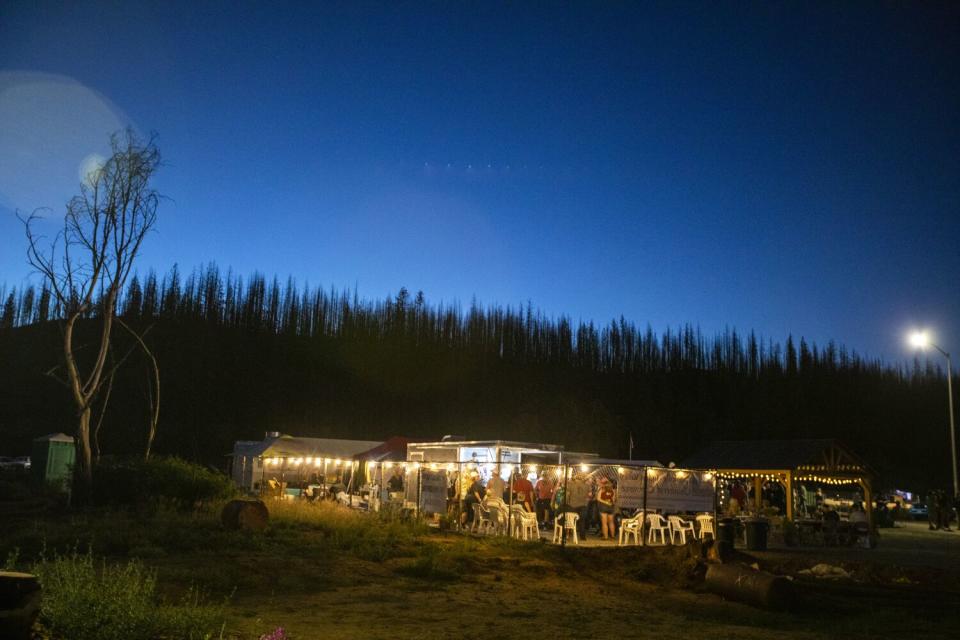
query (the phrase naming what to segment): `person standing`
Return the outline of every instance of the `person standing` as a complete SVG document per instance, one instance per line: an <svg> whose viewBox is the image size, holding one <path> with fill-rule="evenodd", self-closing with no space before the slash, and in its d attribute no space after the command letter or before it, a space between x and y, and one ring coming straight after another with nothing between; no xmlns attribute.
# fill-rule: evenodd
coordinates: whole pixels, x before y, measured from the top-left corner
<svg viewBox="0 0 960 640"><path fill-rule="evenodd" d="M584 531L589 528L596 526L599 534L600 526L600 517L597 499L597 490L598 490L596 478L592 477L587 480L588 486L588 490L586 514L586 521L584 524Z"/></svg>
<svg viewBox="0 0 960 640"><path fill-rule="evenodd" d="M484 497L485 489L480 481L480 477L478 473L474 472L470 478L471 482L464 498L464 503L463 512L461 515L461 526L466 526L468 519L474 516L474 512L473 505L481 503Z"/></svg>
<svg viewBox="0 0 960 640"><path fill-rule="evenodd" d="M611 540L616 537L614 516L615 512L615 500L616 494L613 485L607 477L601 475L599 487L597 491L597 500L600 516L600 521L601 535L604 540Z"/></svg>
<svg viewBox="0 0 960 640"><path fill-rule="evenodd" d="M940 490L940 517L939 521L940 529L946 531L952 531L950 524L952 517L952 507L948 492L945 490Z"/></svg>
<svg viewBox="0 0 960 640"><path fill-rule="evenodd" d="M928 511L927 515L928 519L928 526L929 530L937 530L940 525L940 511L941 507L940 502L940 494L939 490L931 490L928 495Z"/></svg>
<svg viewBox="0 0 960 640"><path fill-rule="evenodd" d="M500 475L499 466L492 474L489 480L488 479L486 490L488 498L495 498L506 502L505 492L506 484Z"/></svg>
<svg viewBox="0 0 960 640"><path fill-rule="evenodd" d="M395 468L393 475L388 479L388 488L389 492L394 493L403 491L404 487L403 469L399 466Z"/></svg>
<svg viewBox="0 0 960 640"><path fill-rule="evenodd" d="M538 521L542 527L547 527L552 517L552 512L551 503L554 493L554 484L545 471L542 470L534 488L534 492L536 497L536 512Z"/></svg>
<svg viewBox="0 0 960 640"><path fill-rule="evenodd" d="M730 489L730 497L737 501L738 506L737 511L743 510L747 504L747 494L743 487L738 480L734 482Z"/></svg>
<svg viewBox="0 0 960 640"><path fill-rule="evenodd" d="M512 491L514 504L521 504L528 512L533 512L533 486L529 480L519 470L513 475L511 490Z"/></svg>
<svg viewBox="0 0 960 640"><path fill-rule="evenodd" d="M586 527L586 515L588 498L590 491L590 487L584 478L575 475L567 482L567 495L566 499L568 510L578 514L578 536L585 539Z"/></svg>

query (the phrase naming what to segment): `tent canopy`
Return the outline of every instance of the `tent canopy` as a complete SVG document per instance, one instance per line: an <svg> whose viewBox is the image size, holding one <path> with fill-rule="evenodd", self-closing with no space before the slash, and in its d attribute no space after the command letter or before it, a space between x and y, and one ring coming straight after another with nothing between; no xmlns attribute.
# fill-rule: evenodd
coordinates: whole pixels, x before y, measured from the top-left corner
<svg viewBox="0 0 960 640"><path fill-rule="evenodd" d="M354 455L355 458L364 460L375 461L402 461L406 459L407 446L409 439L399 436L395 436L372 448Z"/></svg>
<svg viewBox="0 0 960 640"><path fill-rule="evenodd" d="M248 448L242 453L236 452L243 456L287 458L309 457L315 457L319 456L349 459L364 451L368 451L383 443L376 441L333 439L296 437L284 435L276 438L271 438Z"/></svg>

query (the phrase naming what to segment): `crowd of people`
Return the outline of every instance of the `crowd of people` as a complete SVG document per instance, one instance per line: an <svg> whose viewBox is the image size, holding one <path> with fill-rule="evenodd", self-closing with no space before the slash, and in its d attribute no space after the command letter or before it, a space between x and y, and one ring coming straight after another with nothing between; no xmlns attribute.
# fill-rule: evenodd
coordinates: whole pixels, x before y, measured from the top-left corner
<svg viewBox="0 0 960 640"><path fill-rule="evenodd" d="M738 480L730 483L726 488L726 504L725 511L726 515L736 516L743 512L751 512L755 511L756 500L755 489L750 482L745 483ZM760 498L762 515L778 515L786 512L786 495L783 486L777 481L767 480L762 483Z"/></svg>
<svg viewBox="0 0 960 640"><path fill-rule="evenodd" d="M585 537L592 529L602 539L615 539L617 526L616 485L615 481L602 474L574 474L564 486L553 472L544 470L533 480L519 472L513 473L509 485L496 471L484 482L479 471L473 470L464 478L463 504L461 515L461 524L466 527L473 517L475 504L483 504L489 506L512 503L535 515L540 529L548 529L553 526L555 517L567 511L578 514L578 536ZM455 490L452 495L451 509L456 509Z"/></svg>

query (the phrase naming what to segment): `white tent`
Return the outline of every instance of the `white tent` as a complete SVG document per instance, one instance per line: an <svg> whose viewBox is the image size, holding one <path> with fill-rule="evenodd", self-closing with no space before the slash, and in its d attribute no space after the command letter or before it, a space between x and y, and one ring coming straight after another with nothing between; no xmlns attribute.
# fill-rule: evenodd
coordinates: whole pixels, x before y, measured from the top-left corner
<svg viewBox="0 0 960 640"><path fill-rule="evenodd" d="M232 471L234 482L243 489L252 490L258 489L264 476L271 473L297 473L308 468L324 472L329 468L352 462L353 457L380 445L380 441L310 438L281 435L274 437L269 437L262 441L238 441L234 444Z"/></svg>

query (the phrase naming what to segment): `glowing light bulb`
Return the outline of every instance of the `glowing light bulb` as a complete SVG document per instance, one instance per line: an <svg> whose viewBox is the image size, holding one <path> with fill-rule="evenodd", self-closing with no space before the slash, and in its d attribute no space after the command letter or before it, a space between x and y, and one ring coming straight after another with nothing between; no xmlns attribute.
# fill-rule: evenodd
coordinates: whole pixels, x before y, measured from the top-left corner
<svg viewBox="0 0 960 640"><path fill-rule="evenodd" d="M909 337L909 341L912 346L919 349L925 349L929 344L929 335L924 331L914 331Z"/></svg>

